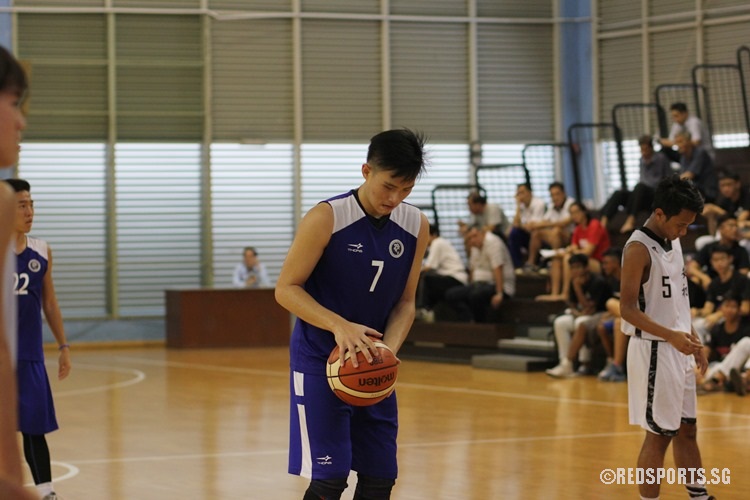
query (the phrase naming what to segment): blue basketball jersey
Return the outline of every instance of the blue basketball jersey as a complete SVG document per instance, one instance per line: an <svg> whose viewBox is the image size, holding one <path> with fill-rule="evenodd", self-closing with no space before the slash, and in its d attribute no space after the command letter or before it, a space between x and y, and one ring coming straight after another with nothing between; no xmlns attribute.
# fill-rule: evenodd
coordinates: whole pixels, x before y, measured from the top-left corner
<svg viewBox="0 0 750 500"><path fill-rule="evenodd" d="M384 332L389 315L403 293L413 264L421 221L421 212L415 207L405 203L399 204L386 220L375 221L367 216L354 193L349 192L324 201L333 208L334 224L330 240L318 263L305 284L305 289L317 302L348 320ZM298 319L293 330L290 348L292 370L303 373L325 374L325 362L336 344L333 334Z"/></svg>
<svg viewBox="0 0 750 500"><path fill-rule="evenodd" d="M37 238L27 237L27 246L17 257L16 272L14 276L15 291L18 301L18 360L43 361L44 357L42 347L42 294L43 280L48 268L48 248L46 242Z"/></svg>

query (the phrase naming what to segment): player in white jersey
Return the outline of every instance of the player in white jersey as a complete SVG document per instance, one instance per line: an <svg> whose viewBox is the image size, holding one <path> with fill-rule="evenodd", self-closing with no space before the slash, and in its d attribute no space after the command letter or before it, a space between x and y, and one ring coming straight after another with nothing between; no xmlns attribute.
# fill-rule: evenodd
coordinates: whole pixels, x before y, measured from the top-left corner
<svg viewBox="0 0 750 500"><path fill-rule="evenodd" d="M298 317L290 343L291 372L289 472L311 479L303 500L338 499L346 488L350 470L358 471L354 500L384 500L389 498L397 476L396 441L398 422L396 393L373 406L353 407L337 399L328 387L325 375L326 359L336 345L344 357L346 351L361 350L371 364L375 350L372 340L381 339L396 353L403 343L415 317L415 294L429 234L429 223L416 207L404 203L424 168L424 139L410 130L388 130L371 138L366 163L360 168L365 182L354 190L319 203L307 213L300 224L278 279L275 295L281 305Z"/></svg>
<svg viewBox="0 0 750 500"><path fill-rule="evenodd" d="M662 468L667 447L672 441L675 464L680 468L701 468L701 458L696 439L696 382L690 355L703 374L708 365L699 336L692 330L687 281L679 238L685 235L689 226L703 209L703 198L691 181L681 179L675 175L660 181L655 193L652 213L642 228L636 230L624 246L621 287L622 332L632 337L628 346L627 363L630 423L645 428L646 434L637 463L639 468ZM709 500L704 482L697 475L692 483L686 485L690 498L696 500ZM641 499L659 499L660 484L639 484Z"/></svg>

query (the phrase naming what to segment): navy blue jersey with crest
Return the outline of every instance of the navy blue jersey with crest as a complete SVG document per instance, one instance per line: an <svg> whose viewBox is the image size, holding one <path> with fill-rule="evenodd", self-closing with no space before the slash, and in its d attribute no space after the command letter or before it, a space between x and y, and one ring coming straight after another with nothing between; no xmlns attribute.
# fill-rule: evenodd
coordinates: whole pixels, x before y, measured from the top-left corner
<svg viewBox="0 0 750 500"><path fill-rule="evenodd" d="M322 306L335 312L347 320L367 326L383 333L390 313L403 294L413 263L421 221L421 213L415 206L400 203L385 220L375 221L368 217L356 197L353 191L325 200L333 209L334 225L329 242L315 268L304 285L305 290ZM300 373L325 374L325 363L335 344L334 334L298 319L293 330L290 349L292 369Z"/></svg>
<svg viewBox="0 0 750 500"><path fill-rule="evenodd" d="M48 247L45 241L31 237L27 237L27 246L17 257L16 272L14 276L15 292L18 300L17 304L18 312L18 352L17 356L18 360L39 361L44 361L42 345L42 296L43 280L48 268Z"/></svg>

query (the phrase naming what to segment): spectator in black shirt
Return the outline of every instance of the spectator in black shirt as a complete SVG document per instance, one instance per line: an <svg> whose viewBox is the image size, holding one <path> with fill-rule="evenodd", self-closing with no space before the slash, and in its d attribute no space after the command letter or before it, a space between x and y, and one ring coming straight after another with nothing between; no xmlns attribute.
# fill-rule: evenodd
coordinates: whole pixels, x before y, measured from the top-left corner
<svg viewBox="0 0 750 500"><path fill-rule="evenodd" d="M733 214L728 214L719 218L719 240L708 244L701 248L694 260L688 263L686 269L688 273L689 277L697 279L705 290L712 280L717 274L710 265L710 258L714 248L719 246L726 247L732 256L735 269L741 273L746 274L750 271L750 259L747 250L739 242L739 237L737 220Z"/></svg>

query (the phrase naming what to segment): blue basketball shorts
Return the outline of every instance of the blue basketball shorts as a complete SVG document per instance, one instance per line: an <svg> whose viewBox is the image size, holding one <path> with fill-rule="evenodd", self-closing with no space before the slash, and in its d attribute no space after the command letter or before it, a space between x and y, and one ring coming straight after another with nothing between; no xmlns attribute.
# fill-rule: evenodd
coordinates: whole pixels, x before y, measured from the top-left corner
<svg viewBox="0 0 750 500"><path fill-rule="evenodd" d="M58 426L50 387L44 361L35 361L19 360L17 364L17 381L19 413L18 418L19 431L26 434L41 435L57 430Z"/></svg>
<svg viewBox="0 0 750 500"><path fill-rule="evenodd" d="M356 407L341 401L330 388L325 375L313 375L292 371L290 379L290 422L289 473L313 479L346 479L352 469L360 474L382 478L397 479L397 452L398 412L395 392L377 404L366 407Z"/></svg>

